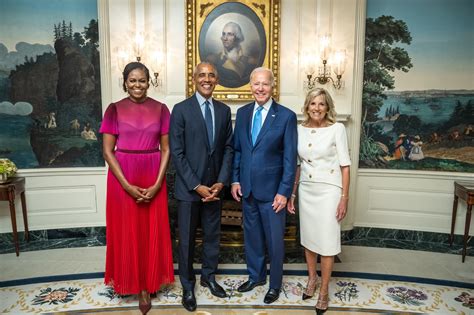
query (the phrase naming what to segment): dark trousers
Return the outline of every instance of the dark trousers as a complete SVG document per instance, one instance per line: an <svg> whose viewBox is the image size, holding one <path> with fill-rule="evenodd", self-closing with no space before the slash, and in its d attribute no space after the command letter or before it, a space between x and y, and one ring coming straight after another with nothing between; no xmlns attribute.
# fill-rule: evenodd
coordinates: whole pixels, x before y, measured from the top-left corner
<svg viewBox="0 0 474 315"><path fill-rule="evenodd" d="M195 285L196 280L193 267L196 232L197 227L200 221L203 234L202 265L201 279L209 281L214 281L218 265L219 248L220 242L221 218L222 200L205 203L199 201L195 202L181 201L178 202L179 247L179 275L182 286L184 290L193 290Z"/></svg>
<svg viewBox="0 0 474 315"><path fill-rule="evenodd" d="M256 199L251 195L243 200L244 239L247 268L250 279L256 282L265 281L266 277L265 248L267 248L270 262L270 288L276 289L280 289L282 284L284 252L284 235L286 219L286 208L276 214L272 207L272 202L264 202Z"/></svg>

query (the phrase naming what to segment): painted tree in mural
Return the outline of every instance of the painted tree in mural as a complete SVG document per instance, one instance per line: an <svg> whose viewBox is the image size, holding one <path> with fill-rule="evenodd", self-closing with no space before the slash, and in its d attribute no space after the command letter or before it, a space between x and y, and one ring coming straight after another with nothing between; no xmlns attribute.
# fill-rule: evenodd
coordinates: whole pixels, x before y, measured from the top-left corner
<svg viewBox="0 0 474 315"><path fill-rule="evenodd" d="M362 100L363 104L361 137L360 160L370 163L377 163L378 157L382 152L383 149L373 139L374 134L379 133L377 129L371 128L369 122L377 120L377 115L386 97L383 91L394 89L394 78L392 74L395 70L400 70L406 72L413 66L410 58L406 50L395 45L399 43L410 44L412 39L406 23L401 20L396 20L391 16L383 16L376 18L368 18L366 22L363 94Z"/></svg>

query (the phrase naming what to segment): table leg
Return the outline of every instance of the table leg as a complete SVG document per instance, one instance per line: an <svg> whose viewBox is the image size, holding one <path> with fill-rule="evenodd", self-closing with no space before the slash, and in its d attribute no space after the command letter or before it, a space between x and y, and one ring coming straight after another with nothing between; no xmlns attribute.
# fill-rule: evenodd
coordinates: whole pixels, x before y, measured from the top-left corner
<svg viewBox="0 0 474 315"><path fill-rule="evenodd" d="M15 192L13 191L9 191L9 202L11 219L12 223L13 237L15 247L16 255L17 256L19 256L19 245L18 238L16 221L15 204Z"/></svg>
<svg viewBox="0 0 474 315"><path fill-rule="evenodd" d="M469 235L470 224L472 211L472 204L469 204L467 208L466 217L465 228L463 242L462 261L464 264L466 253L467 255L467 242Z"/></svg>
<svg viewBox="0 0 474 315"><path fill-rule="evenodd" d="M454 231L456 218L457 212L458 201L458 197L456 194L454 197L452 215L451 230L449 240L450 246L452 246L454 238Z"/></svg>
<svg viewBox="0 0 474 315"><path fill-rule="evenodd" d="M21 200L23 216L24 227L25 239L28 243L29 241L29 233L28 224L27 209L25 197L25 193L23 191L21 194Z"/></svg>

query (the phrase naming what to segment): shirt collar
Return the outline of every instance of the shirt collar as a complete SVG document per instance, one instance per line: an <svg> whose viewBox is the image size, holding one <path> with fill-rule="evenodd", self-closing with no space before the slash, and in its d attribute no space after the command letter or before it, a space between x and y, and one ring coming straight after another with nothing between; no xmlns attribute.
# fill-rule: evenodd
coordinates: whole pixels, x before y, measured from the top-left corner
<svg viewBox="0 0 474 315"><path fill-rule="evenodd" d="M268 112L273 102L273 99L271 98L263 105L261 106L263 106L263 110L267 111ZM256 102L254 104L254 113L257 110L260 105Z"/></svg>
<svg viewBox="0 0 474 315"><path fill-rule="evenodd" d="M197 90L195 94L199 104L202 107L203 106L206 100L198 91L197 93ZM208 99L207 100L208 102L209 101L211 108L213 104L212 100L212 97Z"/></svg>

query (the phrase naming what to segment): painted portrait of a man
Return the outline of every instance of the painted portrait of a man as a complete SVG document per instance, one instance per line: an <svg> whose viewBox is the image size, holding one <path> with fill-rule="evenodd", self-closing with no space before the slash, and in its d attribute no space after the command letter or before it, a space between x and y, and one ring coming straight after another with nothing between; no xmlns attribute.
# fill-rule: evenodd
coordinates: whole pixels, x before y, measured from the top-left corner
<svg viewBox="0 0 474 315"><path fill-rule="evenodd" d="M261 22L254 12L244 4L238 3L225 3L215 8L208 16L204 22L199 37L199 50L201 61L207 61L214 64L219 74L220 84L225 87L232 88L237 88L249 83L249 76L252 70L262 65L265 57L266 45L265 31Z"/></svg>

